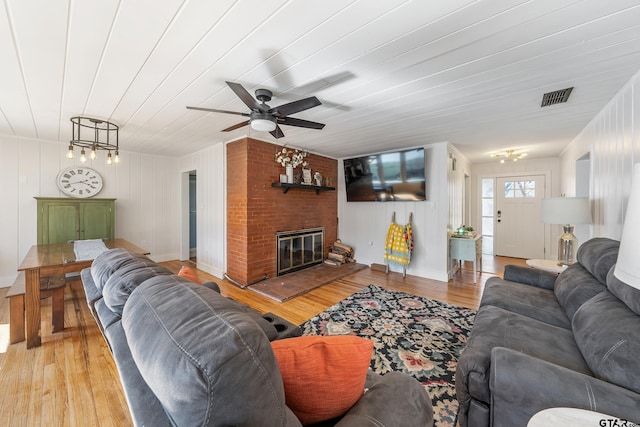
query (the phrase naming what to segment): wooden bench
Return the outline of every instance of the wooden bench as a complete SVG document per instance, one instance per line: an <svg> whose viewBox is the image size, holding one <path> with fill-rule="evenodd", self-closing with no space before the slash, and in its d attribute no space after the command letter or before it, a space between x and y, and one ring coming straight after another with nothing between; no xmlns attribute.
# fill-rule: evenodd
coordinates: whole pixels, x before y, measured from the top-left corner
<svg viewBox="0 0 640 427"><path fill-rule="evenodd" d="M25 340L25 271L20 271L17 277L6 295L10 302L10 326L9 330L10 340L10 345ZM52 300L52 332L54 333L64 329L64 292L66 281L64 276L53 276L40 279L40 295L41 299L51 296Z"/></svg>

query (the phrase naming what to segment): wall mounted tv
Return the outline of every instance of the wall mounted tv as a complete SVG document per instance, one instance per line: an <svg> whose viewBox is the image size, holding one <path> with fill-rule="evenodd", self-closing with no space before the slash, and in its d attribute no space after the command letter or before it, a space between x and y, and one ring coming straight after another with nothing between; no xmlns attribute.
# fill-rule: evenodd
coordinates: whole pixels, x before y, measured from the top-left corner
<svg viewBox="0 0 640 427"><path fill-rule="evenodd" d="M425 182L425 148L418 148L408 150L375 154L356 158L344 159L344 165L345 183L348 202L369 201L426 201Z"/></svg>

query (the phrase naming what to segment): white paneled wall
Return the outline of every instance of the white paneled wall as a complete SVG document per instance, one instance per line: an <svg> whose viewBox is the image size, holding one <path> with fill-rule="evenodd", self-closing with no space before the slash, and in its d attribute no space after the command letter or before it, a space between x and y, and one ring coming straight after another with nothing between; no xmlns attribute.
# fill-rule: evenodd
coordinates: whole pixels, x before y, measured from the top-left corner
<svg viewBox="0 0 640 427"><path fill-rule="evenodd" d="M20 190L25 184L18 184L22 180L17 173L18 163L18 144L0 138L0 182L2 182L0 189L1 200L0 215L0 287L9 286L16 275L20 237L19 231L21 212L26 213L26 209L19 201ZM35 229L32 234L35 236Z"/></svg>
<svg viewBox="0 0 640 427"><path fill-rule="evenodd" d="M394 211L397 223L402 224L408 222L409 214L413 212L414 252L411 263L407 270L408 274L444 281L448 281L447 262L447 227L449 211L447 162L448 154L448 143L439 143L425 146L427 186L427 201L419 202L347 202L344 181L343 161L339 159L338 184L338 212L339 218L338 237L345 243L354 247L356 260L361 264L384 263L384 245L387 231ZM401 271L396 266L390 270Z"/></svg>
<svg viewBox="0 0 640 427"><path fill-rule="evenodd" d="M471 176L471 164L455 147L449 144L448 147L448 164L447 168L448 178L449 200L449 206L448 231L452 231L461 225L471 226L471 224L465 224L465 217L467 216L465 210L465 199L467 199L465 184L465 176ZM466 209L472 208L467 205Z"/></svg>
<svg viewBox="0 0 640 427"><path fill-rule="evenodd" d="M221 278L224 269L224 145L218 144L190 156L180 159L121 151L121 164L107 166L102 158L89 164L104 176L105 185L98 197L116 198L116 237L121 237L149 250L153 259L157 261L177 259L180 237L180 172L190 168L199 171L199 196L202 212L198 219L199 267ZM2 205L0 213L0 287L9 286L16 276L16 269L29 248L37 242L36 230L37 222L35 197L63 197L54 182L59 170L80 161L66 159L67 145L48 141L0 136L0 170Z"/></svg>
<svg viewBox="0 0 640 427"><path fill-rule="evenodd" d="M589 154L591 169L590 198L592 202L593 220L589 237L608 237L620 240L625 211L630 192L633 164L640 162L640 71L631 79L609 103L585 128L563 152L561 156L562 184L562 192L571 195L575 194L576 182L576 161L585 155Z"/></svg>

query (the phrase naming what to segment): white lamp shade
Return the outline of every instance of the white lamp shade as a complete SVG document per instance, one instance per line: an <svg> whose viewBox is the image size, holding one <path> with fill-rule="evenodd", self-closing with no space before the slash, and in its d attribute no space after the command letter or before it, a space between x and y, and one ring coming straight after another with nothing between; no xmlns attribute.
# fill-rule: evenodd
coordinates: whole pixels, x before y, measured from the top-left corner
<svg viewBox="0 0 640 427"><path fill-rule="evenodd" d="M542 200L542 222L548 224L591 224L591 218L590 202L588 198L568 197L563 197L559 198L550 198Z"/></svg>
<svg viewBox="0 0 640 427"><path fill-rule="evenodd" d="M274 121L266 119L255 119L251 120L251 128L257 131L270 132L275 130L276 128L276 124Z"/></svg>
<svg viewBox="0 0 640 427"><path fill-rule="evenodd" d="M640 183L640 162L634 168L633 179L621 237L619 252L615 269L613 274L621 281L635 288L640 289Z"/></svg>

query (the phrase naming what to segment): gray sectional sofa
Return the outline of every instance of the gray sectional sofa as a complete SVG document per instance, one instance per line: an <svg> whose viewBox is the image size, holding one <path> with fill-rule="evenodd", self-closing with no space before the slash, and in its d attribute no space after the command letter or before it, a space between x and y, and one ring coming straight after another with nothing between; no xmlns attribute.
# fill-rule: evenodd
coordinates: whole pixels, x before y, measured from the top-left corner
<svg viewBox="0 0 640 427"><path fill-rule="evenodd" d="M559 275L526 267L506 266L503 279L495 277L488 280L468 343L458 362L456 376L456 392L460 403L459 418L461 427L500 426L524 426L535 413L550 407L574 407L600 412L638 423L640 419L640 291L621 282L612 273L617 258L619 242L604 238L595 238L584 243L577 253L577 262Z"/></svg>
<svg viewBox="0 0 640 427"><path fill-rule="evenodd" d="M300 422L286 404L283 384L278 365L269 341L299 335L300 328L269 313L264 315L217 292L215 283L204 287L178 276L144 256L114 248L95 258L92 267L81 272L88 304L112 352L134 423L139 426L301 426ZM433 412L428 394L416 380L402 373L392 373L380 376L369 371L365 385L367 391L343 417L326 422L321 425L358 426L430 426L433 421Z"/></svg>

